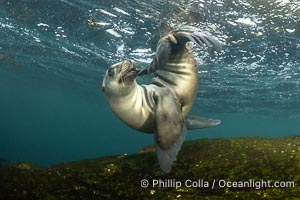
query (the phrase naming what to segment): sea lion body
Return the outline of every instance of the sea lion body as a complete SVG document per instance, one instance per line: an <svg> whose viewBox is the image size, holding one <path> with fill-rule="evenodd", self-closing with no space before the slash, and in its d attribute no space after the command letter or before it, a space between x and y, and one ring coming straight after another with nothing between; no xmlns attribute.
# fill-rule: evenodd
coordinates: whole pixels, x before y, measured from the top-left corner
<svg viewBox="0 0 300 200"><path fill-rule="evenodd" d="M184 117L186 117L192 106L196 98L198 90L198 64L193 55L190 49L185 46L181 51L175 52L170 56L166 64L162 66L156 71L154 73L154 78L151 84L164 84L164 86L175 92L179 97L182 104L182 110Z"/></svg>
<svg viewBox="0 0 300 200"><path fill-rule="evenodd" d="M151 84L147 85L138 85L135 80L130 90L125 94L121 96L119 95L106 95L106 98L113 112L124 122L132 128L147 133L154 133L155 127L155 99L154 101L155 94L162 92L172 93L178 96L182 106L183 117L186 117L192 106L197 95L198 87L198 66L196 61L187 49L185 53L172 56L167 64L162 68L156 71L155 72ZM120 65L121 63L116 64Z"/></svg>
<svg viewBox="0 0 300 200"><path fill-rule="evenodd" d="M197 95L198 89L198 65L190 49L186 43L191 41L200 46L207 45L213 45L219 47L219 43L210 37L204 35L181 31L173 31L161 38L158 44L155 57L149 66L137 73L135 62L129 60L112 65L107 71L104 78L102 87L107 101L114 113L125 123L134 129L148 133L154 133L155 137L156 149L160 166L164 172L170 172L172 163L176 160L177 155L185 138L187 129L195 129L208 127L218 125L221 121L193 116L187 117ZM153 73L154 77L149 85L138 85L135 79L136 75L143 75Z"/></svg>
<svg viewBox="0 0 300 200"><path fill-rule="evenodd" d="M154 101L152 97L156 87L152 86L145 87L138 85L135 81L135 83L131 90L127 94L122 96L121 98L116 98L113 94L112 96L106 95L106 99L110 106L113 112L125 123L132 128L143 132L150 133L154 133L154 111L155 113Z"/></svg>

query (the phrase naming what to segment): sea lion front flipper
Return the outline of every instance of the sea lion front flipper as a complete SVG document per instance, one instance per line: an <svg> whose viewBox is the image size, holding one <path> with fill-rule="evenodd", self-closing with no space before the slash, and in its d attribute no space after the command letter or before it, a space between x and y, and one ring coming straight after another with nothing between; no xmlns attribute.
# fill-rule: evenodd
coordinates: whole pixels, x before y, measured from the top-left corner
<svg viewBox="0 0 300 200"><path fill-rule="evenodd" d="M157 155L160 167L165 173L170 173L172 164L176 159L176 157L182 145L185 138L186 132L186 128L184 118L181 109L181 105L178 99L174 94L169 91L164 91L164 93L159 95L155 95L156 109L156 116L155 114L156 124L155 139Z"/></svg>
<svg viewBox="0 0 300 200"><path fill-rule="evenodd" d="M210 127L218 125L221 123L221 120L215 119L207 118L196 116L189 116L187 117L186 118L186 126L188 130L197 129L207 128Z"/></svg>
<svg viewBox="0 0 300 200"><path fill-rule="evenodd" d="M182 131L182 134L178 137L177 141L170 149L164 150L158 145L157 140L156 143L156 148L157 156L161 170L166 173L172 172L171 171L172 163L176 160L177 156L178 153L185 139L186 133L186 128L185 125Z"/></svg>

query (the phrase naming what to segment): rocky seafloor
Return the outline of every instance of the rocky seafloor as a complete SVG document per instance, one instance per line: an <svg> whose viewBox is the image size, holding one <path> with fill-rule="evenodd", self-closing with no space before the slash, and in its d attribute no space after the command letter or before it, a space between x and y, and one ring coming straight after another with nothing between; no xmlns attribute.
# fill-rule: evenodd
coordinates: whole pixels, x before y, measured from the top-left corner
<svg viewBox="0 0 300 200"><path fill-rule="evenodd" d="M27 163L19 163L11 164L0 167L0 199L13 200L41 199L52 200L106 199L290 199L300 199L300 136L271 139L258 137L225 139L204 139L185 142L178 156L178 160L173 165L172 173L166 174L162 173L158 165L155 153L152 148L146 148L143 152L133 155L124 155L100 158L60 164L48 167L40 167Z"/></svg>

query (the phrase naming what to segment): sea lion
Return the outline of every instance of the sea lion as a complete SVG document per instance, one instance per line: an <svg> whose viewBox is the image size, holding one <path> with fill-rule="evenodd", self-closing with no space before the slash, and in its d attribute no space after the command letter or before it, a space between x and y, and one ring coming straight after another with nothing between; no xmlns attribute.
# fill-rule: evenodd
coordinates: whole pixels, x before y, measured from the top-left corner
<svg viewBox="0 0 300 200"><path fill-rule="evenodd" d="M150 133L154 133L157 154L160 166L163 171L167 173L171 171L172 164L175 160L185 138L187 129L196 129L214 126L220 124L220 120L211 119L194 116L187 116L195 100L198 89L198 64L194 57L192 52L186 42L192 41L199 46L214 46L218 49L222 48L219 42L211 37L198 33L178 30L170 32L159 40L156 51L155 57L149 66L142 70L138 71L135 62L131 60L127 60L110 66L104 77L102 88L108 103L113 112L124 122L132 128L142 132ZM137 75L144 75L150 73L154 73L154 77L149 85L137 85L136 78Z"/></svg>

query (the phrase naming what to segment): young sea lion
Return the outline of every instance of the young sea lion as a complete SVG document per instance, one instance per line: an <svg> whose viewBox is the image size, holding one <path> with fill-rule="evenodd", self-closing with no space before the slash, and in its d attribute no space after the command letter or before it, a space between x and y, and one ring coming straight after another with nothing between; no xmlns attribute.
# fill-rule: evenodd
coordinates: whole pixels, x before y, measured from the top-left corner
<svg viewBox="0 0 300 200"><path fill-rule="evenodd" d="M107 101L114 113L124 122L129 126L137 130L148 133L154 133L155 137L156 149L160 166L163 171L167 173L171 171L171 165L175 160L185 138L187 129L196 129L214 126L220 124L220 120L211 119L194 116L187 116L195 100L198 89L198 65L190 48L188 47L187 42L191 41L195 43L199 46L214 46L218 49L222 48L218 41L204 34L184 31L172 31L159 40L155 57L149 67L137 72L135 62L129 60L112 65L107 71L104 78L102 87ZM150 85L138 85L135 79L137 75L143 75L154 72L154 77Z"/></svg>

